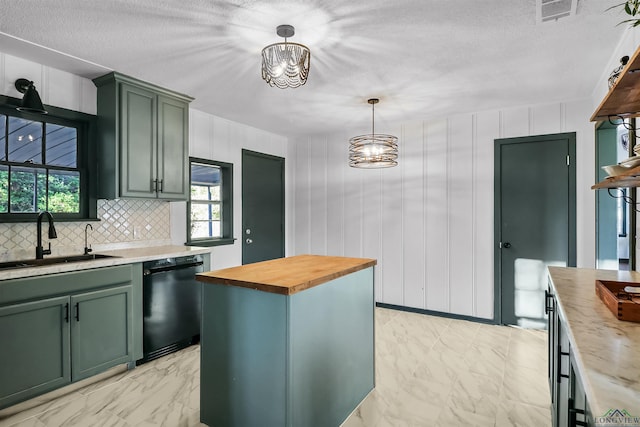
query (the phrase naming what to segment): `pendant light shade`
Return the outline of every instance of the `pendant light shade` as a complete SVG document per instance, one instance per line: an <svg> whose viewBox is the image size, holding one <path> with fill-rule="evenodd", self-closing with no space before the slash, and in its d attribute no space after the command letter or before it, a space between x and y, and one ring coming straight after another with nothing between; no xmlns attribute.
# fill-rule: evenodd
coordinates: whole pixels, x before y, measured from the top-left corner
<svg viewBox="0 0 640 427"><path fill-rule="evenodd" d="M392 135L375 133L375 114L374 107L380 100L376 98L372 98L367 101L372 107L372 133L353 137L349 141L350 145L349 152L349 166L359 168L382 168L393 167L397 165L398 151L398 138Z"/></svg>
<svg viewBox="0 0 640 427"><path fill-rule="evenodd" d="M47 114L47 111L45 110L40 97L32 81L22 78L15 81L15 87L19 92L24 94L20 106L16 108L21 111L43 114Z"/></svg>
<svg viewBox="0 0 640 427"><path fill-rule="evenodd" d="M309 75L310 63L310 52L309 48L301 44L287 42L287 38L292 37L295 33L294 27L290 25L281 25L277 27L277 34L281 37L286 38L284 42L272 44L265 47L262 51L262 77L271 87L275 86L282 89L287 88L295 88L305 84Z"/></svg>

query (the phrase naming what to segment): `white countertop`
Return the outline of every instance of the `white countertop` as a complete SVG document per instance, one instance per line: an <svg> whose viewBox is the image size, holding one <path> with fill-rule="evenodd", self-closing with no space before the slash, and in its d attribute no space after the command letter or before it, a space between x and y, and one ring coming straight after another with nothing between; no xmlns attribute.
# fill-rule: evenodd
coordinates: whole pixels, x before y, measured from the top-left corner
<svg viewBox="0 0 640 427"><path fill-rule="evenodd" d="M595 280L607 280L629 282L640 282L640 273L619 271L572 268L548 267L561 318L566 321L569 340L584 387L589 405L593 416L601 416L610 409L627 409L632 415L640 415L640 323L618 320L598 297L595 292Z"/></svg>
<svg viewBox="0 0 640 427"><path fill-rule="evenodd" d="M95 254L101 254L113 256L115 258L105 258L88 261L73 262L33 267L10 269L0 271L0 281L5 280L45 275L73 271L85 270L89 269L135 263L165 258L210 253L210 248L201 247L170 245L140 247L114 250L96 251Z"/></svg>

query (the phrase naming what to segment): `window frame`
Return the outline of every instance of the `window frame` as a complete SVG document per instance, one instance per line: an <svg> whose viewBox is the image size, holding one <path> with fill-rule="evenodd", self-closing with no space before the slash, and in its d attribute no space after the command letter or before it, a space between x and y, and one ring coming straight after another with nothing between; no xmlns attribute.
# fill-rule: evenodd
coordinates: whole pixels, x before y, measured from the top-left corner
<svg viewBox="0 0 640 427"><path fill-rule="evenodd" d="M189 197L186 210L187 218L186 223L186 244L192 246L202 246L207 247L234 244L236 239L233 236L233 164L219 161L194 157L189 157ZM191 190L192 184L191 179L192 175L191 170L193 163L204 165L214 166L220 168L222 184L220 188L221 224L221 231L222 237L216 238L191 238Z"/></svg>
<svg viewBox="0 0 640 427"><path fill-rule="evenodd" d="M96 159L95 148L91 141L95 141L97 116L93 115L58 107L46 106L47 114L39 114L21 111L15 108L20 105L21 99L0 95L0 114L32 121L48 123L76 128L77 132L77 168L80 178L80 184L79 213L73 213L53 212L56 221L64 222L77 221L89 221L98 220L97 213L97 203L96 190L97 176ZM35 222L40 212L30 212L28 213L0 213L0 221L9 223L26 222ZM43 165L43 169L56 170L66 170L67 168ZM21 166L14 162L2 161L2 164ZM91 175L90 170L94 171Z"/></svg>

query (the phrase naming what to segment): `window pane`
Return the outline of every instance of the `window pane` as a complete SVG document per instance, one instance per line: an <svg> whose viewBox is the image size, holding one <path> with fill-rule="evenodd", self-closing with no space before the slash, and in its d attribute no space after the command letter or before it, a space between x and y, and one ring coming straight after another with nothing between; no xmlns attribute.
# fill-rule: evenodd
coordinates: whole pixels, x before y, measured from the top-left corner
<svg viewBox="0 0 640 427"><path fill-rule="evenodd" d="M48 210L54 213L79 213L80 209L80 179L79 172L75 171L57 171L49 170L49 197Z"/></svg>
<svg viewBox="0 0 640 427"><path fill-rule="evenodd" d="M220 186L212 186L192 185L191 190L191 200L214 201L220 201Z"/></svg>
<svg viewBox="0 0 640 427"><path fill-rule="evenodd" d="M13 213L31 213L46 209L46 171L43 169L12 167L10 177L10 194L11 202L10 211Z"/></svg>
<svg viewBox="0 0 640 427"><path fill-rule="evenodd" d="M32 162L38 164L43 164L42 153L42 123L27 120L15 117L9 117L8 144L9 151L8 156L8 161L19 162Z"/></svg>
<svg viewBox="0 0 640 427"><path fill-rule="evenodd" d="M191 163L191 180L192 184L209 185L220 185L220 167L213 165L207 165L195 163Z"/></svg>
<svg viewBox="0 0 640 427"><path fill-rule="evenodd" d="M61 166L65 167L74 168L77 166L77 129L48 123L45 125L46 133L46 152L45 157L47 165Z"/></svg>
<svg viewBox="0 0 640 427"><path fill-rule="evenodd" d="M2 161L6 160L6 140L5 136L6 132L6 116L0 114L0 161Z"/></svg>
<svg viewBox="0 0 640 427"><path fill-rule="evenodd" d="M191 239L206 238L218 238L222 237L221 232L220 221L198 221L196 222L192 221L191 226Z"/></svg>
<svg viewBox="0 0 640 427"><path fill-rule="evenodd" d="M220 220L220 204L209 204L191 203L191 221L201 221Z"/></svg>
<svg viewBox="0 0 640 427"><path fill-rule="evenodd" d="M8 211L8 166L0 165L0 213L7 213Z"/></svg>

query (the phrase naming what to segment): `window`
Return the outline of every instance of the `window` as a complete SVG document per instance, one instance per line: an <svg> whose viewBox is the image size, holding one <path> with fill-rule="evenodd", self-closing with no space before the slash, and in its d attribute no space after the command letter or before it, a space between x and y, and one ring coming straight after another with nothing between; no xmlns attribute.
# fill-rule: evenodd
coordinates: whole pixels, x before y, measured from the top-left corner
<svg viewBox="0 0 640 427"><path fill-rule="evenodd" d="M187 206L187 220L188 244L193 245L209 246L229 244L233 244L233 221L232 198L233 164L202 159L190 158L190 200Z"/></svg>
<svg viewBox="0 0 640 427"><path fill-rule="evenodd" d="M87 122L94 117L53 107L57 115L38 115L19 112L7 106L1 106L0 111L0 220L10 222L35 220L37 213L46 210L54 214L56 219L75 220L95 218L96 207L90 207L90 203L95 204L95 198L91 198L86 166L89 160L88 147L84 147L89 126ZM80 120L72 120L79 116L87 116ZM71 119L60 117L67 114Z"/></svg>

